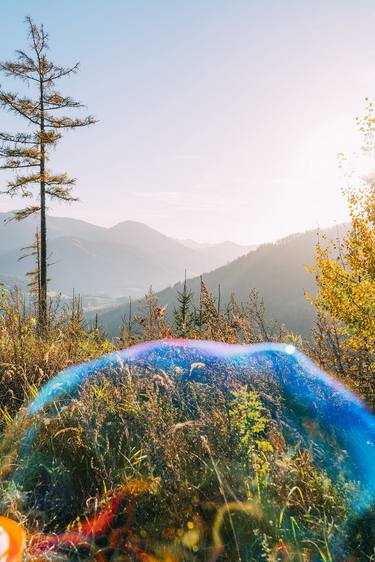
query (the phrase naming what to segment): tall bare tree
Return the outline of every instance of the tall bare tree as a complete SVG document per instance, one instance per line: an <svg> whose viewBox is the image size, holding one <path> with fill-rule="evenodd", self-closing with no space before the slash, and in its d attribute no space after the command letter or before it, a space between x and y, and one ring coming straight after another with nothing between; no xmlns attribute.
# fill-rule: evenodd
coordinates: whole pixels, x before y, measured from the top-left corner
<svg viewBox="0 0 375 562"><path fill-rule="evenodd" d="M18 195L33 199L32 203L15 213L15 220L22 220L36 213L40 213L40 272L39 325L43 332L47 327L47 249L46 198L69 202L77 200L71 192L76 181L65 173L55 174L47 168L49 154L61 138L64 131L90 125L96 122L92 116L81 118L73 118L68 115L61 115L61 111L85 107L70 97L62 95L56 88L56 83L61 79L77 72L80 64L69 67L58 66L47 58L48 44L48 36L42 25L37 27L29 17L25 19L28 27L29 48L28 52L17 50L15 61L0 62L0 69L6 76L19 79L35 91L34 98L6 91L0 87L0 106L24 120L28 126L26 132L16 133L0 132L0 156L4 160L0 169L14 172L14 176L7 183L7 189L2 192L12 196Z"/></svg>

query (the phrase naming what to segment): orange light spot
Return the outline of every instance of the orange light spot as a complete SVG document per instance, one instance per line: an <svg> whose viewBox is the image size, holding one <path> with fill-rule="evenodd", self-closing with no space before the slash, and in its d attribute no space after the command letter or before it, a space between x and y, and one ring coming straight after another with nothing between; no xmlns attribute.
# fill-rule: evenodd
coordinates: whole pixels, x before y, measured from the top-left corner
<svg viewBox="0 0 375 562"><path fill-rule="evenodd" d="M0 516L0 562L22 562L25 546L25 533L22 527L14 521L8 518Z"/></svg>

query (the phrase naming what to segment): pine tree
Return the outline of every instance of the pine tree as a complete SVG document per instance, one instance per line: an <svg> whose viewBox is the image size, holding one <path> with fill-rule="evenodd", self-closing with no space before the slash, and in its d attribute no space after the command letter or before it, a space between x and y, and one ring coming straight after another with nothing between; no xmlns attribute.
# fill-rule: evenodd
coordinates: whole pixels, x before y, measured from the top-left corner
<svg viewBox="0 0 375 562"><path fill-rule="evenodd" d="M65 173L55 174L47 168L49 154L56 146L64 131L90 125L95 122L92 116L77 118L59 114L61 111L82 108L81 104L70 97L63 96L55 86L58 81L77 72L79 65L64 67L55 64L47 58L48 36L43 27L35 25L30 18L26 18L30 43L28 52L21 50L16 51L16 60L0 63L0 70L8 77L19 79L35 92L34 98L0 89L0 106L24 120L27 126L27 132L15 133L0 132L0 156L4 161L0 169L15 172L14 178L8 181L5 193L12 197L17 195L34 199L32 203L15 213L15 220L22 220L36 213L40 213L40 268L39 309L38 313L39 325L42 331L47 330L47 242L46 207L48 198L67 202L76 201L71 191L76 181Z"/></svg>
<svg viewBox="0 0 375 562"><path fill-rule="evenodd" d="M195 313L193 307L193 294L191 290L187 288L186 271L182 291L177 291L177 299L178 305L173 312L175 333L179 337L186 338L191 335L195 325Z"/></svg>

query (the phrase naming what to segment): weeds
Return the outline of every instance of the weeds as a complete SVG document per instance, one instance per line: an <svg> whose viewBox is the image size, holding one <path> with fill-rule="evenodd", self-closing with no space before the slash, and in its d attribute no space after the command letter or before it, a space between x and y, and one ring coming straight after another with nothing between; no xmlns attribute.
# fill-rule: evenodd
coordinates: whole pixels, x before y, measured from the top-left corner
<svg viewBox="0 0 375 562"><path fill-rule="evenodd" d="M69 404L61 400L34 420L23 416L24 404L36 395L39 388L57 372L72 364L93 358L115 349L98 327L87 329L79 306L50 311L48 335L42 338L37 332L34 320L20 294L16 292L2 296L0 322L0 421L3 434L1 449L1 510L26 525L29 530L29 554L35 559L58 552L59 559L103 559L113 556L126 560L215 561L334 561L337 542L347 533L348 499L352 491L351 484L336 485L324 470L316 466L311 452L302 439L291 442L287 426L278 421L287 417L288 399L281 396L277 383L265 375L255 379L244 372L209 372L197 361L183 377L178 370L171 372L144 367L122 367L119 372L107 373L83 385ZM294 336L266 323L263 308L254 297L252 305L239 307L233 299L227 309L215 307L204 293L201 305L201 316L194 314L195 322L191 337L213 337L234 343L260 341L265 331L271 337L294 343ZM164 316L165 312L153 298L148 301L148 318L140 323L148 333L132 334L132 343L146 336L174 335L174 328ZM367 553L364 536L366 526L363 522L348 540ZM30 454L22 455L23 440L32 425L37 431ZM120 345L127 345L125 333ZM365 554L357 560L371 559Z"/></svg>

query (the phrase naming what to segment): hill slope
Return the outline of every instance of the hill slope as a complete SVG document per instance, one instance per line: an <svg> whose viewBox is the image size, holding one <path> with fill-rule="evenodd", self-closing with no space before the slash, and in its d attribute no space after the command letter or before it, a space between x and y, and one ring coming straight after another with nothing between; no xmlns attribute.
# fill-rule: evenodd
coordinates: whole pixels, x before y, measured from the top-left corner
<svg viewBox="0 0 375 562"><path fill-rule="evenodd" d="M317 231L313 230L300 234L292 235L273 244L266 244L244 256L203 276L204 281L216 295L220 283L222 301L226 302L233 292L239 301L245 301L251 288L256 288L264 298L267 311L272 318L284 323L292 330L305 336L309 333L313 318L313 308L304 297L304 291L313 293L315 288L314 276L306 270L305 264L313 264L315 248L317 241ZM127 306L123 305L102 312L99 319L111 336L117 334L121 320L122 315L127 313ZM179 283L158 293L159 302L163 305L168 305L170 312L175 307L177 291L182 289L182 285ZM199 276L188 280L188 285L196 297L199 293L200 283ZM330 238L335 238L337 234L337 227L323 231ZM348 226L342 225L339 229L344 230Z"/></svg>

